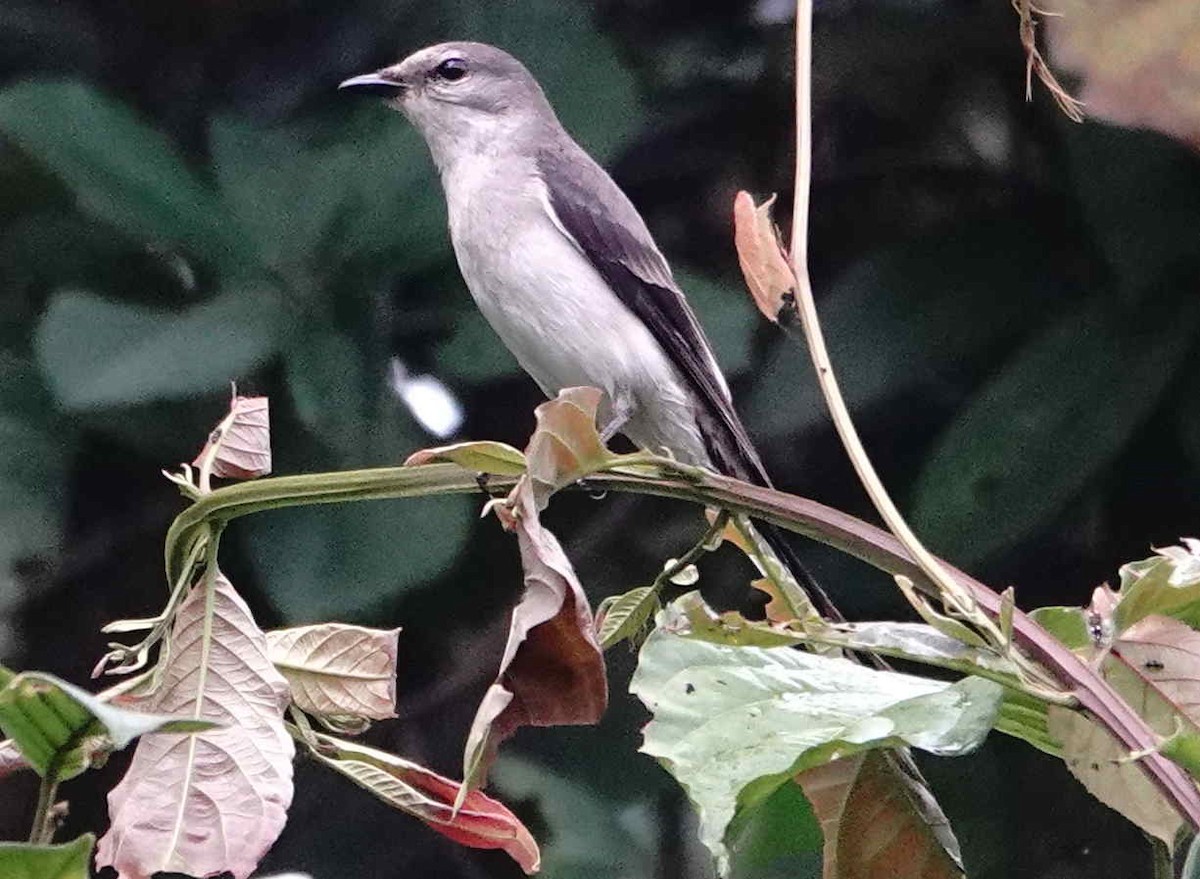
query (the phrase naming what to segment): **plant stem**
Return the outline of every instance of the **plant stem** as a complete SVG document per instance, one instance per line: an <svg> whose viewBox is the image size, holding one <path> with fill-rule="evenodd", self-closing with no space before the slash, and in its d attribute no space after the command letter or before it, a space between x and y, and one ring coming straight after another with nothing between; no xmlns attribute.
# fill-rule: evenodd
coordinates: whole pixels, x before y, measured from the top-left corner
<svg viewBox="0 0 1200 879"><path fill-rule="evenodd" d="M51 844L54 834L54 827L53 808L56 800L59 783L57 773L51 766L41 780L31 831L28 842L37 845Z"/></svg>
<svg viewBox="0 0 1200 879"><path fill-rule="evenodd" d="M933 555L929 553L909 527L885 488L865 450L840 390L817 314L807 264L807 223L811 175L811 0L797 0L796 47L796 174L790 254L793 272L797 280L797 307L806 343L816 371L817 379L841 441L862 484L881 517L944 598L966 610L973 604L969 593L964 592Z"/></svg>
<svg viewBox="0 0 1200 879"><path fill-rule="evenodd" d="M730 518L729 512L722 509L716 515L713 521L698 541L685 553L662 570L651 584L651 588L657 593L670 581L689 566L693 564L707 552L711 551L713 541L724 529Z"/></svg>
<svg viewBox="0 0 1200 879"><path fill-rule="evenodd" d="M870 524L817 502L704 471L682 472L677 463L664 459L659 469L646 465L641 472L597 473L586 477L591 489L622 491L672 498L749 515L823 542L890 574L902 574L930 589L929 577L910 553L895 537ZM429 465L278 477L220 487L182 512L171 526L167 542L167 558L170 571L182 564L178 559L212 522L222 523L253 512L306 504L479 492L478 474L452 464ZM1138 763L1193 826L1200 827L1200 793L1183 770L1154 749L1158 738L1139 715L1101 677L1020 610L1013 611L1013 642L1049 670L1060 684L1117 737L1129 751L1150 752ZM992 617L1000 612L1001 596L964 573L945 564L943 570ZM487 486L499 494L515 486L518 476L492 476Z"/></svg>
<svg viewBox="0 0 1200 879"><path fill-rule="evenodd" d="M817 316L808 271L806 246L808 206L811 172L811 0L797 0L796 65L797 155L791 250L792 267L797 280L797 304L805 337L816 371L818 380L836 428L862 484L890 530L898 537L908 558L948 601L961 602L964 611L977 602L994 618L1000 611L1000 596L945 565L925 549L893 503L867 456L839 389ZM1016 641L1051 671L1132 752L1153 748L1157 737L1135 710L1098 675L1019 610L1013 620ZM1140 764L1169 800L1193 826L1200 828L1200 796L1195 785L1181 768L1165 758ZM993 636L1004 640L997 626Z"/></svg>

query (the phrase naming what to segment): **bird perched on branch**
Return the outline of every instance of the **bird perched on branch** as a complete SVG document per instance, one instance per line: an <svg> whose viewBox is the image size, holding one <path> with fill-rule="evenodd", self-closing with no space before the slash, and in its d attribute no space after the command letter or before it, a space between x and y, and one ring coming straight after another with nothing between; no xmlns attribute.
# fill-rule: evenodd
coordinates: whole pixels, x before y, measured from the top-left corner
<svg viewBox="0 0 1200 879"><path fill-rule="evenodd" d="M480 310L522 366L551 398L565 387L592 386L606 392L599 419L605 440L620 431L638 446L653 451L668 450L676 459L767 487L771 482L734 408L729 389L701 327L639 213L613 180L565 131L536 80L520 62L497 47L471 42L450 42L421 49L395 65L345 80L341 88L379 96L411 121L426 141L444 186L452 242L463 277ZM776 529L762 525L760 533L743 523L771 560L781 559L824 616L839 616L827 597L804 571Z"/></svg>

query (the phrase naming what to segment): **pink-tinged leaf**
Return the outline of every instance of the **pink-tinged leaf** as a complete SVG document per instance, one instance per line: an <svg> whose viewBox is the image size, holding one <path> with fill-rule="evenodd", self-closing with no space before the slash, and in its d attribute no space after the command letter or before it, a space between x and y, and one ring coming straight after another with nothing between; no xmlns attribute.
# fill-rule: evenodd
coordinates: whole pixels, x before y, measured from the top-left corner
<svg viewBox="0 0 1200 879"><path fill-rule="evenodd" d="M469 733L464 756L464 791L481 783L500 743L522 726L593 724L599 720L607 706L607 681L602 653L596 638L589 604L568 560L554 536L540 525L531 489L519 488L515 495L518 510L515 525L524 573L525 591L512 616L508 640L496 680L481 702Z"/></svg>
<svg viewBox="0 0 1200 879"><path fill-rule="evenodd" d="M415 466L433 463L448 462L482 473L501 475L522 475L525 471L525 458L521 451L504 443L492 441L478 441L461 443L421 450L410 455L404 462L404 466Z"/></svg>
<svg viewBox="0 0 1200 879"><path fill-rule="evenodd" d="M1082 82L1081 98L1089 115L1121 125L1154 129L1185 142L1195 149L1200 148L1200 87L1196 47L1200 42L1200 17L1194 0L1107 0L1101 4L1088 0L1060 0L1053 5L1054 15L1045 19L1055 63L1077 75Z"/></svg>
<svg viewBox="0 0 1200 879"><path fill-rule="evenodd" d="M0 741L0 780L16 772L31 768L28 763L23 757L14 742L8 739Z"/></svg>
<svg viewBox="0 0 1200 879"><path fill-rule="evenodd" d="M211 589L197 584L180 605L165 654L159 687L147 697L118 700L125 707L219 722L222 728L192 735L152 734L141 738L126 776L108 795L111 826L98 845L97 866L114 866L122 879L144 879L159 871L179 872L200 878L229 873L238 879L248 877L282 830L291 800L293 746L282 719L289 702L288 683L269 661L266 638L226 577L218 574Z"/></svg>
<svg viewBox="0 0 1200 879"><path fill-rule="evenodd" d="M1129 759L1129 751L1104 726L1081 713L1050 704L1047 715L1047 731L1062 744L1062 757L1068 769L1098 800L1118 812L1145 832L1172 846L1184 821L1157 787L1143 772L1137 762Z"/></svg>
<svg viewBox="0 0 1200 879"><path fill-rule="evenodd" d="M528 830L506 806L478 791L469 792L456 810L454 804L461 787L459 783L443 777L421 766L386 752L342 740L323 734L316 734L316 745L310 747L310 753L321 762L349 778L389 805L413 815L438 832L463 845L476 848L505 850L528 875L537 872L540 864L540 853L536 842Z"/></svg>
<svg viewBox="0 0 1200 879"><path fill-rule="evenodd" d="M266 632L270 659L290 684L292 701L304 711L319 715L349 715L379 720L395 717L397 644L400 629L380 630L338 623L329 623Z"/></svg>
<svg viewBox="0 0 1200 879"><path fill-rule="evenodd" d="M797 287L796 279L780 241L778 231L771 216L771 210L775 200L774 195L764 203L756 206L751 195L741 190L735 198L734 209L735 243L739 261L748 288L760 312L770 321L780 323L781 315L794 310L794 298Z"/></svg>
<svg viewBox="0 0 1200 879"><path fill-rule="evenodd" d="M596 427L597 413L604 394L591 386L562 389L555 399L542 404L535 410L537 425L526 449L527 473L533 485L533 494L539 510L544 508L551 494L602 467L613 456L602 443Z"/></svg>
<svg viewBox="0 0 1200 879"><path fill-rule="evenodd" d="M221 478L250 479L269 474L272 466L269 423L269 402L267 397L242 397L235 394L231 401L229 413L213 431L203 449L193 462L193 466L202 468L211 460L211 474Z"/></svg>
<svg viewBox="0 0 1200 879"><path fill-rule="evenodd" d="M1200 633L1184 623L1169 617L1153 615L1142 619L1124 631L1114 645L1114 651L1118 654L1162 695L1196 724L1200 724Z"/></svg>

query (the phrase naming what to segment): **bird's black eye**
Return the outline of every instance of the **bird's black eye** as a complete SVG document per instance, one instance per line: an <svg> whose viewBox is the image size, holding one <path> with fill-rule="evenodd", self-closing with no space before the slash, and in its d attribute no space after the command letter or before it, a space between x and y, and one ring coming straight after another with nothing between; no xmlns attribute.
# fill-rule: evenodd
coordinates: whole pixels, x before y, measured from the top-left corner
<svg viewBox="0 0 1200 879"><path fill-rule="evenodd" d="M432 72L433 78L452 82L460 80L467 75L468 69L465 60L458 58L450 58L440 63Z"/></svg>

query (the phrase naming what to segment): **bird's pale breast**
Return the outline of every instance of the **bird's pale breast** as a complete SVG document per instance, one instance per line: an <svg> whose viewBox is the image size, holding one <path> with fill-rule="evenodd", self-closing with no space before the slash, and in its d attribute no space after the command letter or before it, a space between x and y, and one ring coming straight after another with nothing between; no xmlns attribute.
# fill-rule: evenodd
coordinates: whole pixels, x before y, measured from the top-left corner
<svg viewBox="0 0 1200 879"><path fill-rule="evenodd" d="M484 158L465 160L455 168L446 192L452 240L463 276L480 310L509 349L548 396L567 386L597 386L608 394L611 407L602 416L625 420L622 430L637 445L655 450L666 448L682 460L705 464L707 455L694 418L692 394L648 329L617 297L580 249L555 223L542 181L532 171L514 178L507 163L505 181L493 180L494 165Z"/></svg>

